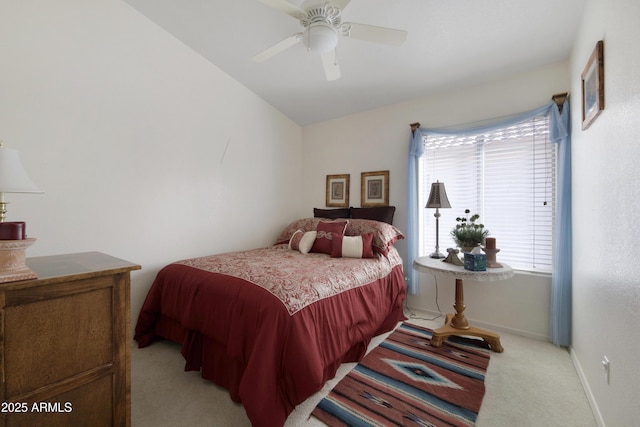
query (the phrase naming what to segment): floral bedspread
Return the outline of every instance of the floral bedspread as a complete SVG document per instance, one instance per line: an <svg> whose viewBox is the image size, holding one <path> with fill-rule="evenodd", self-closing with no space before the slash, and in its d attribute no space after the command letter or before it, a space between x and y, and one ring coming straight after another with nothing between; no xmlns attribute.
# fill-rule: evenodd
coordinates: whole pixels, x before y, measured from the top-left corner
<svg viewBox="0 0 640 427"><path fill-rule="evenodd" d="M310 253L306 254L288 249L287 245L276 245L269 247L221 254L179 261L175 263L211 272L239 278L263 288L278 298L292 315L316 301L327 298L353 288L365 285L388 275L394 267L403 263L394 247L386 256L378 255L374 258L361 259L347 258L332 258L325 254Z"/></svg>

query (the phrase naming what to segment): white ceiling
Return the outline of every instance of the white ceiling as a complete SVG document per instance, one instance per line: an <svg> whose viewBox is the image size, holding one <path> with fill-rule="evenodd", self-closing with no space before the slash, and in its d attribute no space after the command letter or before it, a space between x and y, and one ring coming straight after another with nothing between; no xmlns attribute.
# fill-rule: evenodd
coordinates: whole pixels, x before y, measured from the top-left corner
<svg viewBox="0 0 640 427"><path fill-rule="evenodd" d="M400 47L381 45L341 36L337 50L341 78L335 81L326 81L319 55L306 51L301 43L262 63L251 62L251 57L301 29L297 20L254 0L124 0L129 4L302 126L431 94L457 86L478 84L534 68L568 59L581 16L584 0L352 0L342 13L342 20L399 29L408 31L407 41ZM289 0L292 5L302 6L304 0Z"/></svg>

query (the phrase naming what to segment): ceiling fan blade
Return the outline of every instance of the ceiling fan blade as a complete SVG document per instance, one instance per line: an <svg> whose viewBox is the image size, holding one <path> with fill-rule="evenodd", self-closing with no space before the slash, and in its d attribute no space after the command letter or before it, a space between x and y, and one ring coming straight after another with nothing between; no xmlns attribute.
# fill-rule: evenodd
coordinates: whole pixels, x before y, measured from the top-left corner
<svg viewBox="0 0 640 427"><path fill-rule="evenodd" d="M268 6L280 11L293 17L299 19L306 17L307 13L303 10L295 6L284 0L257 0L260 2Z"/></svg>
<svg viewBox="0 0 640 427"><path fill-rule="evenodd" d="M302 40L302 33L297 33L281 41L259 53L252 57L253 62L261 62L266 60L274 56L292 46L296 44Z"/></svg>
<svg viewBox="0 0 640 427"><path fill-rule="evenodd" d="M340 71L335 50L321 54L322 63L324 68L325 74L328 81L332 81L337 80L340 76Z"/></svg>
<svg viewBox="0 0 640 427"><path fill-rule="evenodd" d="M329 0L329 3L335 7L339 8L340 10L344 10L344 9L350 2L350 0Z"/></svg>
<svg viewBox="0 0 640 427"><path fill-rule="evenodd" d="M342 34L348 37L379 43L397 46L403 45L407 37L407 31L369 25L354 23L344 23L341 28Z"/></svg>

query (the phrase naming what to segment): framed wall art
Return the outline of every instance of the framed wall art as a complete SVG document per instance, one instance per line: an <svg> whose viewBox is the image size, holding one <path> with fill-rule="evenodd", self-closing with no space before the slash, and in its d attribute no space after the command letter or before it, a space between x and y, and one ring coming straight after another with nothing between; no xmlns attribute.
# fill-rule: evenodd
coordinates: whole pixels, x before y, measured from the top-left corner
<svg viewBox="0 0 640 427"><path fill-rule="evenodd" d="M339 175L327 175L326 180L326 207L349 207L349 198L350 174L341 174Z"/></svg>
<svg viewBox="0 0 640 427"><path fill-rule="evenodd" d="M384 171L366 172L361 173L361 207L365 207L388 206L389 202L389 170Z"/></svg>
<svg viewBox="0 0 640 427"><path fill-rule="evenodd" d="M587 63L582 74L582 129L585 130L589 127L604 108L604 57L603 40L598 41Z"/></svg>

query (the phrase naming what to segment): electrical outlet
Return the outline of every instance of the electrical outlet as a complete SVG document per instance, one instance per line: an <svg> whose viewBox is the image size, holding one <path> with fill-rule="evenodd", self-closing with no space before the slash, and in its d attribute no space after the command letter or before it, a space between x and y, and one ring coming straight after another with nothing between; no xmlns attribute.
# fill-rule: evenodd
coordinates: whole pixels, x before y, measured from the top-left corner
<svg viewBox="0 0 640 427"><path fill-rule="evenodd" d="M610 362L606 356L604 356L602 362L602 366L607 385L608 384L610 383Z"/></svg>

